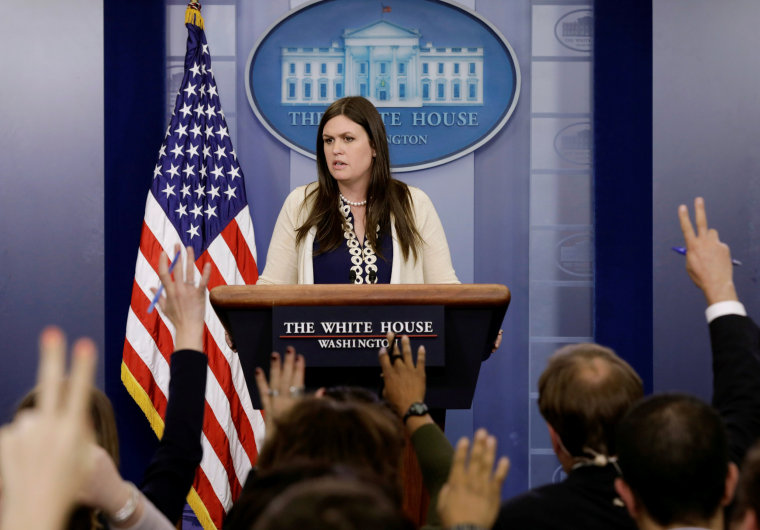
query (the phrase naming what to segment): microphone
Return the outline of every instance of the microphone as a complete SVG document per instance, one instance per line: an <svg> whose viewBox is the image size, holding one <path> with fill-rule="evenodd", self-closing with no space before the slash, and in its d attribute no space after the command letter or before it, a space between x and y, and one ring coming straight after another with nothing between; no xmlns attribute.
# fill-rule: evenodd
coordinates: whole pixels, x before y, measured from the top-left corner
<svg viewBox="0 0 760 530"><path fill-rule="evenodd" d="M370 270L368 277L370 283L374 284L377 280L377 276L375 271L374 270Z"/></svg>
<svg viewBox="0 0 760 530"><path fill-rule="evenodd" d="M356 283L356 272L352 269L351 268L349 275L349 282L352 283Z"/></svg>

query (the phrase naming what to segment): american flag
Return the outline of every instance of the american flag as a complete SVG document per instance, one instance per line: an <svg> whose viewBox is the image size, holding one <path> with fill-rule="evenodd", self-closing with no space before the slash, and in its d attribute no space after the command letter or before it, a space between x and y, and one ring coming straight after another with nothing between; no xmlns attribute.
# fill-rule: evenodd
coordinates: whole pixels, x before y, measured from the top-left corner
<svg viewBox="0 0 760 530"><path fill-rule="evenodd" d="M122 381L148 418L157 436L162 436L169 380L169 359L174 348L172 324L157 311L147 313L152 297L151 289L161 284L157 274L160 251L173 255L175 243L193 247L196 255L196 277L207 261L213 265L209 289L219 285L255 283L258 277L253 226L248 207L243 177L221 107L199 8L196 4L190 4L186 17L188 36L184 75L173 112L153 173L153 181L147 200L123 352ZM260 412L253 409L239 358L226 344L223 327L207 299L204 350L208 357L208 372L202 441L203 457L188 500L204 528L221 528L224 515L239 494L248 472L257 459L257 448L263 440L264 422Z"/></svg>

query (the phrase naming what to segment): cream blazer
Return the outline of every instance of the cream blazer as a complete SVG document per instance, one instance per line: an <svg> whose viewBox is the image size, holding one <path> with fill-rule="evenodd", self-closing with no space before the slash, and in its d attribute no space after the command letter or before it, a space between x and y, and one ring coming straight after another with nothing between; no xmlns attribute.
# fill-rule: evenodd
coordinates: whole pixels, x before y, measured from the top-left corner
<svg viewBox="0 0 760 530"><path fill-rule="evenodd" d="M395 223L391 222L393 253L391 279L391 284L455 284L460 283L453 268L449 250L441 222L429 197L420 189L409 186L415 223L423 241L422 248L416 260L410 255L409 259L404 259L397 238ZM296 229L303 224L309 213L311 206L304 203L306 196L318 183L313 182L307 185L296 188L286 198L277 220L270 243L265 268L258 280L258 284L313 284L313 271L312 250L317 227L312 227L308 235L296 246Z"/></svg>

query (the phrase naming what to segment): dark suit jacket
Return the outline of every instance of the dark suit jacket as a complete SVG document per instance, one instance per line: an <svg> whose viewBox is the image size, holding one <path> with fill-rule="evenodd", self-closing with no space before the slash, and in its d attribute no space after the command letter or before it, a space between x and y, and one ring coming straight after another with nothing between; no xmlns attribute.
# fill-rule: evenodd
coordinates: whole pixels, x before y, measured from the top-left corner
<svg viewBox="0 0 760 530"><path fill-rule="evenodd" d="M614 489L614 479L619 475L611 464L604 467L586 466L573 470L564 481L535 488L502 504L494 529L514 530L529 529L533 530L566 529L603 530L610 529L635 530L636 526L628 514L626 509L618 499Z"/></svg>
<svg viewBox="0 0 760 530"><path fill-rule="evenodd" d="M715 319L709 324L713 359L713 406L718 410L726 425L728 436L730 458L737 464L741 463L747 450L760 436L760 330L750 318L737 315L726 315Z"/></svg>
<svg viewBox="0 0 760 530"><path fill-rule="evenodd" d="M201 436L205 404L205 390L207 367L207 357L202 352L190 350L181 350L173 353L171 358L169 391L164 432L158 448L146 470L141 487L142 492L174 525L180 520L187 495L192 485L197 467L200 463L202 456Z"/></svg>

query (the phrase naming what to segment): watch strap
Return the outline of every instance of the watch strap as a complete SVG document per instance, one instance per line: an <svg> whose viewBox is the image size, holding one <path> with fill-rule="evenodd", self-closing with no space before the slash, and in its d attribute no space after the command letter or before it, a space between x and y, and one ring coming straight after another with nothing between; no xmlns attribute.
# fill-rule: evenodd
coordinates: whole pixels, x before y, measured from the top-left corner
<svg viewBox="0 0 760 530"><path fill-rule="evenodd" d="M423 416L427 414L429 410L426 404L422 402L416 402L412 403L402 418L405 425L407 421L411 416Z"/></svg>

